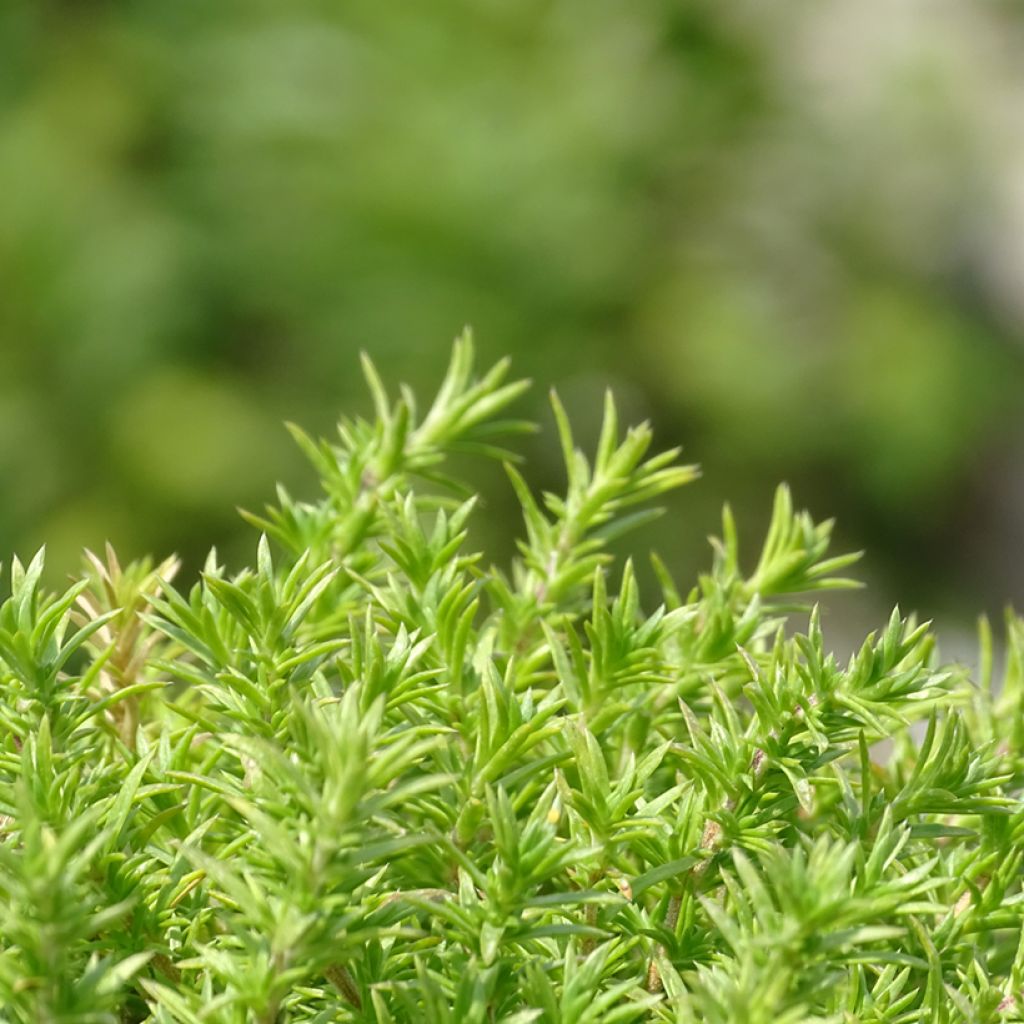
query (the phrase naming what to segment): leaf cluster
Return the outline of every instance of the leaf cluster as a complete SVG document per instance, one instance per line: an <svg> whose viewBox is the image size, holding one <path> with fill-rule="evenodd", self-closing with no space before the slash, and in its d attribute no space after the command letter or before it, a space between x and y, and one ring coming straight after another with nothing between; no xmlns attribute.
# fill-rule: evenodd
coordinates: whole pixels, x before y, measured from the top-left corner
<svg viewBox="0 0 1024 1024"><path fill-rule="evenodd" d="M422 416L407 389L392 397L365 360L374 418L343 420L332 442L293 432L323 483L319 500L297 501L286 492L252 520L262 531L251 567L231 572L212 553L196 583L176 586L177 562L120 564L113 551L87 558L81 576L61 593L43 587L43 555L10 571L10 593L0 606L0 1022L15 1024L532 1024L1024 1021L1024 734L1024 621L1007 616L1005 672L996 680L991 632L983 623L980 677L940 661L931 628L897 612L845 663L828 651L818 610L800 595L855 585L843 574L858 556L829 554L831 523L817 523L780 487L761 549L747 560L727 508L709 570L687 591L655 555L656 600L644 600L633 564L616 562L613 541L654 514L651 503L697 476L673 451L652 455L649 425L621 432L610 396L594 456L579 448L557 396L551 399L567 474L565 493L534 496L502 440L526 427L505 412L526 385L508 381L505 363L476 377L470 339L460 338L436 398ZM470 548L475 502L445 470L447 456L466 451L503 460L523 509L525 531L512 565L495 566Z"/></svg>

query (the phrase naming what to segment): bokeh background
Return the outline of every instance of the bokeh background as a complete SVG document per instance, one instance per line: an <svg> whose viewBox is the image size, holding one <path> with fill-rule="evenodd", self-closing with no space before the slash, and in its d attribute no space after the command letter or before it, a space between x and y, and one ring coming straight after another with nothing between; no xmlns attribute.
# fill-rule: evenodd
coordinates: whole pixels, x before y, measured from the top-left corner
<svg viewBox="0 0 1024 1024"><path fill-rule="evenodd" d="M447 0L414 6L366 0L13 1L0 6L0 549L26 554L46 540L53 575L76 567L81 547L111 539L125 555L178 550L194 572L210 544L237 560L253 543L234 506L258 507L279 478L311 494L314 486L280 424L286 417L327 433L338 411L366 410L356 353L369 350L385 376L426 391L438 381L453 334L472 323L484 360L506 354L539 385L523 409L550 428L528 444L533 482L559 486L545 390L557 384L585 440L596 435L600 392L612 384L628 417L653 419L661 445L683 443L706 477L674 498L667 515L647 537L684 577L704 567L721 500L729 497L748 536L763 528L775 481L785 478L816 515L837 515L844 544L867 548L868 616L893 601L958 624L1024 597L1024 9L1011 2L836 0L767 4L736 0ZM493 467L477 474L487 500L489 541L510 548L511 493Z"/></svg>

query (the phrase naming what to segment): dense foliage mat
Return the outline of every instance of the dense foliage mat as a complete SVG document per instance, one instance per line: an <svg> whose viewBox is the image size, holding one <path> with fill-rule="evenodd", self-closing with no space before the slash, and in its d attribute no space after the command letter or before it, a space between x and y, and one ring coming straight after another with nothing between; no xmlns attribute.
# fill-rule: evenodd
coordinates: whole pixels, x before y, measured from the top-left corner
<svg viewBox="0 0 1024 1024"><path fill-rule="evenodd" d="M499 441L529 426L500 416L526 385L506 382L504 363L476 379L468 338L460 340L434 403L421 415L410 392L392 399L367 361L375 419L344 419L333 442L293 432L323 480L320 501L295 501L285 492L253 521L262 532L253 566L232 575L211 555L199 582L183 593L172 584L177 563L120 565L111 550L61 594L42 586L43 557L13 567L0 616L0 1021L22 1024L250 1024L351 1022L452 1024L610 1022L1021 1021L1024 623L1008 617L1006 669L994 684L990 635L983 625L980 679L938 662L930 629L896 613L845 665L828 653L816 611L794 596L851 583L840 575L857 557L828 555L830 524L815 524L780 488L762 550L744 569L728 510L709 572L685 590L655 557L661 604L643 611L632 565L614 565L608 543L653 515L649 502L697 475L671 452L650 456L647 426L620 433L610 398L593 458L577 449L557 397L552 400L569 481L565 494L534 497ZM466 451L504 459L526 521L515 564L498 568L467 549L475 504L446 473L445 457Z"/></svg>

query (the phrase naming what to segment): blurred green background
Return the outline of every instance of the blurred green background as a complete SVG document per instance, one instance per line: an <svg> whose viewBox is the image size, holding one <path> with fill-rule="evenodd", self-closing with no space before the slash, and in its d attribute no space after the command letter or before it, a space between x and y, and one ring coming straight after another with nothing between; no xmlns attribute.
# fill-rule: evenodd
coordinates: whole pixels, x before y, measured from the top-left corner
<svg viewBox="0 0 1024 1024"><path fill-rule="evenodd" d="M366 410L356 352L369 350L385 376L426 391L438 381L453 334L472 323L484 360L512 353L516 371L538 381L528 410L550 429L529 443L532 479L542 487L560 482L544 392L557 384L584 438L594 438L601 390L614 385L627 417L653 419L661 445L680 443L706 470L648 537L683 576L700 569L724 497L752 531L764 525L775 481L786 478L816 515L837 515L844 542L867 549L874 598L960 621L1024 598L1024 71L1024 11L1012 3L722 3L718 0L443 0L430 4L165 0L31 0L0 5L0 549L28 553L46 539L53 573L76 567L81 547L111 539L124 555L179 550L194 570L210 543L237 560L253 541L233 507L258 507L280 478L300 492L314 487L279 423L286 417L326 433L339 410ZM491 467L480 471L493 541L507 548L511 492Z"/></svg>

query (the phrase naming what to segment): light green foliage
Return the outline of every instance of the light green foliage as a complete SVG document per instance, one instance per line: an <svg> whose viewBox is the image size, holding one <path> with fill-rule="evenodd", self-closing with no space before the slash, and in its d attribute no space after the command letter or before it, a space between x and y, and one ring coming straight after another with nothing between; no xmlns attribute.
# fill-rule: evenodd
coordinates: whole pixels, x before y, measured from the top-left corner
<svg viewBox="0 0 1024 1024"><path fill-rule="evenodd" d="M696 476L673 452L652 455L646 425L621 433L610 397L594 457L579 450L557 397L552 400L568 478L565 494L533 496L500 441L524 425L501 416L525 385L505 382L506 365L474 377L470 339L460 339L435 402L421 415L410 392L391 397L367 361L375 420L343 420L332 443L293 432L323 480L323 497L299 503L286 493L254 520L263 530L252 567L230 573L212 553L198 583L176 590L174 562L120 566L114 553L87 559L84 574L62 594L43 590L41 557L10 572L11 594L0 607L0 1017L5 1024L468 1024L987 1022L1022 1020L1024 622L1008 618L1005 678L994 681L991 631L983 625L980 681L939 662L929 628L897 613L844 665L828 652L818 613L796 595L852 585L842 574L857 557L829 555L830 523L816 524L780 488L760 555L742 555L728 509L710 570L687 592L655 558L662 603L645 610L633 565L616 565L611 540L650 518L652 501ZM502 569L470 551L475 505L446 474L445 458L464 450L504 459L526 520L518 558Z"/></svg>

